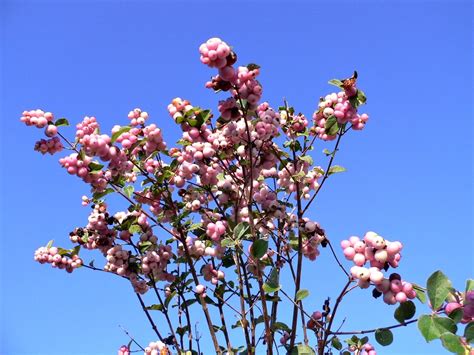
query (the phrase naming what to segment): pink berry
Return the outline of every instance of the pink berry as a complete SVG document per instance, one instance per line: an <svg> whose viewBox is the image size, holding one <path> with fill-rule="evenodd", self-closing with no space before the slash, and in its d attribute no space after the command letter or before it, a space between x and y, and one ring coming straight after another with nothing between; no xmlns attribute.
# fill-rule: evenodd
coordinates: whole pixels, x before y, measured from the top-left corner
<svg viewBox="0 0 474 355"><path fill-rule="evenodd" d="M200 284L195 287L195 292L198 294L203 294L206 288L204 285Z"/></svg>
<svg viewBox="0 0 474 355"><path fill-rule="evenodd" d="M402 303L406 301L407 299L407 295L403 292L398 292L395 297L396 301Z"/></svg>
<svg viewBox="0 0 474 355"><path fill-rule="evenodd" d="M447 315L449 315L455 310L462 307L462 305L460 303L456 302L449 302L445 307L445 311Z"/></svg>

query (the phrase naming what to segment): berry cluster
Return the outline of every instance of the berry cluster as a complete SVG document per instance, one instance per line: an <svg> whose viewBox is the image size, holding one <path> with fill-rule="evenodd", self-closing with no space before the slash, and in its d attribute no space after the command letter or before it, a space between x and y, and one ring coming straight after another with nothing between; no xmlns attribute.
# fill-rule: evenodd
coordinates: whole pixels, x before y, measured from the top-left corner
<svg viewBox="0 0 474 355"><path fill-rule="evenodd" d="M305 257L312 261L316 260L320 253L319 254L318 246L326 239L324 230L320 227L319 223L311 221L307 218L304 218L305 222L304 227L304 233L306 237L303 242L303 246L302 250Z"/></svg>
<svg viewBox="0 0 474 355"><path fill-rule="evenodd" d="M135 108L135 109L129 112L128 117L131 120L130 125L133 126L144 125L146 120L148 119L148 113L143 111L139 108Z"/></svg>
<svg viewBox="0 0 474 355"><path fill-rule="evenodd" d="M125 276L129 273L128 268L128 261L130 256L130 252L122 249L122 245L115 245L107 251L106 256L107 263L104 267L104 270L115 273L121 276Z"/></svg>
<svg viewBox="0 0 474 355"><path fill-rule="evenodd" d="M369 343L365 343L362 349L361 355L376 355L377 353L374 347L374 346Z"/></svg>
<svg viewBox="0 0 474 355"><path fill-rule="evenodd" d="M157 355L168 354L168 350L166 345L162 342L160 341L156 341L158 342L150 342L148 346L145 349L144 355Z"/></svg>
<svg viewBox="0 0 474 355"><path fill-rule="evenodd" d="M21 122L23 122L28 126L35 126L38 128L43 128L47 126L49 124L53 122L53 114L50 112L45 112L39 109L36 110L24 111L21 118L20 117Z"/></svg>
<svg viewBox="0 0 474 355"><path fill-rule="evenodd" d="M35 251L34 258L37 261L42 264L47 263L51 264L54 268L65 269L69 274L76 268L80 267L83 263L81 258L75 254L70 257L63 255L63 256L59 253L59 249L56 247L40 247Z"/></svg>
<svg viewBox="0 0 474 355"><path fill-rule="evenodd" d="M51 139L41 139L35 143L34 150L39 152L44 155L44 154L48 153L52 155L63 150L63 146L58 136L57 138L58 128L53 123L53 114L50 112L45 112L39 109L36 110L24 111L20 120L24 123L29 126L35 126L38 128L45 128L45 136Z"/></svg>
<svg viewBox="0 0 474 355"><path fill-rule="evenodd" d="M128 150L129 149L138 141L140 132L141 132L140 128L135 127L126 132L122 133L117 139L116 142L121 143L121 144L123 148ZM112 128L112 134L119 132L122 127L118 125L117 125Z"/></svg>
<svg viewBox="0 0 474 355"><path fill-rule="evenodd" d="M220 69L225 67L229 64L227 58L231 53L231 49L227 43L218 38L212 38L205 42L199 47L199 51L201 55L201 62L206 65ZM226 70L223 71L225 74Z"/></svg>
<svg viewBox="0 0 474 355"><path fill-rule="evenodd" d="M316 126L315 131L319 138L323 140L332 140L336 138L337 134L328 135L326 131L326 124L328 120L335 119L338 124L343 125L349 122L351 123L353 129L360 130L364 128L369 116L366 114L359 115L356 108L352 105L346 92L343 91L327 95L321 100L318 106L319 108L314 112L313 117Z"/></svg>
<svg viewBox="0 0 474 355"><path fill-rule="evenodd" d="M221 270L216 270L213 266L213 265L208 263L208 264L203 265L201 271L205 280L210 282L214 285L218 284L218 280L222 280L226 277L225 276L224 272Z"/></svg>
<svg viewBox="0 0 474 355"><path fill-rule="evenodd" d="M398 274L394 273L390 275L388 279L384 277L382 270L388 270L389 267L397 268L401 257L400 252L403 246L399 241L391 242L385 239L374 232L367 232L362 240L358 237L354 236L341 242L341 247L343 248L346 259L353 261L355 265L351 269L351 273L354 278L358 280L358 283L361 288L368 288L371 283L376 286L377 291L384 295L384 302L388 304L394 304L398 302L404 302L408 299L412 299L417 295L411 284L402 280ZM364 267L366 263L370 263L370 267Z"/></svg>
<svg viewBox="0 0 474 355"><path fill-rule="evenodd" d="M311 190L315 191L319 186L318 180L323 176L323 170L319 167L315 167L309 171L310 164L305 161L301 161L296 166L292 163L289 163L278 172L278 177L277 184L289 193L296 192L297 188L297 183L299 184L299 188L301 195L304 199L308 199L311 197L310 192ZM298 197L295 193L294 198Z"/></svg>
<svg viewBox="0 0 474 355"><path fill-rule="evenodd" d="M156 250L148 250L142 259L142 272L147 275L149 274L153 276L153 279L157 281L162 280L170 282L174 282L174 275L165 271L172 256L171 247L170 245L159 245Z"/></svg>
<svg viewBox="0 0 474 355"><path fill-rule="evenodd" d="M184 116L184 114L193 109L193 107L190 103L190 102L186 100L182 100L181 98L177 97L172 100L171 104L168 105L168 111L173 119L176 121L174 122L179 122Z"/></svg>
<svg viewBox="0 0 474 355"><path fill-rule="evenodd" d="M127 345L123 345L119 348L118 353L118 355L130 355L130 351L129 347L125 346Z"/></svg>
<svg viewBox="0 0 474 355"><path fill-rule="evenodd" d="M455 299L445 305L445 311L448 316L453 312L458 309L462 309L462 314L461 323L466 324L474 321L474 291L467 291L465 294L455 295Z"/></svg>
<svg viewBox="0 0 474 355"><path fill-rule="evenodd" d="M226 227L227 223L224 221L217 221L214 223L208 223L207 226L206 233L208 237L212 240L216 242L220 241L222 235L224 235L226 231Z"/></svg>
<svg viewBox="0 0 474 355"><path fill-rule="evenodd" d="M40 140L35 143L34 150L44 154L48 153L52 155L63 150L63 146L59 138L60 137L54 137L52 138L47 140L43 139ZM51 126L55 128L57 127L55 126Z"/></svg>
<svg viewBox="0 0 474 355"><path fill-rule="evenodd" d="M104 175L104 171L94 171L94 173L91 173L92 169L89 168L89 164L92 162L92 158L85 156L81 159L77 153L72 153L71 155L61 158L59 161L62 167L66 168L69 174L78 176L85 182L92 185L97 191L101 191L105 189L108 183Z"/></svg>

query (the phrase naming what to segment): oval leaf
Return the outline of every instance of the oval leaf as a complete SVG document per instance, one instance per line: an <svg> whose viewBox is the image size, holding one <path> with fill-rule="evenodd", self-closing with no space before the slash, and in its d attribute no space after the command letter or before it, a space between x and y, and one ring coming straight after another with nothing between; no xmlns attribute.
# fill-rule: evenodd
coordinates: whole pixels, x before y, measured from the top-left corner
<svg viewBox="0 0 474 355"><path fill-rule="evenodd" d="M150 306L145 307L147 308L146 309L150 310L154 310L161 311L163 310L163 305L161 304L154 304Z"/></svg>
<svg viewBox="0 0 474 355"><path fill-rule="evenodd" d="M272 293L277 291L280 289L279 280L279 276L278 269L274 267L271 271L269 276L267 280L263 286L263 290L267 293Z"/></svg>
<svg viewBox="0 0 474 355"><path fill-rule="evenodd" d="M449 318L445 317L441 317L434 315L422 315L418 321L418 327L421 333L427 342L439 338L443 333L448 332L454 333L457 331L457 327L453 321Z"/></svg>
<svg viewBox="0 0 474 355"><path fill-rule="evenodd" d="M242 239L244 236L248 234L250 227L248 222L242 222L236 225L234 229L234 237L238 240Z"/></svg>
<svg viewBox="0 0 474 355"><path fill-rule="evenodd" d="M338 165L334 165L336 166L333 166L329 169L328 174L329 175L346 171L347 170L343 167Z"/></svg>
<svg viewBox="0 0 474 355"><path fill-rule="evenodd" d="M387 346L391 344L393 341L393 336L392 332L388 329L377 329L375 333L375 338L378 343L383 346Z"/></svg>
<svg viewBox="0 0 474 355"><path fill-rule="evenodd" d="M268 249L268 241L263 239L259 239L254 242L251 247L251 254L254 258L259 259L265 255Z"/></svg>
<svg viewBox="0 0 474 355"><path fill-rule="evenodd" d="M69 123L67 119L65 118L61 118L57 120L54 124L54 125L58 127L63 126L69 126Z"/></svg>
<svg viewBox="0 0 474 355"><path fill-rule="evenodd" d="M336 79L332 79L327 82L331 85L333 85L337 87L342 88L343 84L341 80Z"/></svg>
<svg viewBox="0 0 474 355"><path fill-rule="evenodd" d="M468 279L466 282L466 290L465 290L466 292L474 290L474 280L472 279Z"/></svg>
<svg viewBox="0 0 474 355"><path fill-rule="evenodd" d="M122 134L127 132L130 131L131 127L129 126L122 126L117 132L113 133L112 137L111 138L111 144L115 143L115 142Z"/></svg>
<svg viewBox="0 0 474 355"><path fill-rule="evenodd" d="M450 281L442 272L438 270L429 277L427 283L427 290L429 299L431 303L433 309L435 310L439 309L445 300L449 293L452 286Z"/></svg>
<svg viewBox="0 0 474 355"><path fill-rule="evenodd" d="M306 289L300 289L296 294L296 301L300 301L309 296L309 291Z"/></svg>
<svg viewBox="0 0 474 355"><path fill-rule="evenodd" d="M340 341L338 337L334 337L331 342L332 346L337 350L341 350L342 348L342 343Z"/></svg>
<svg viewBox="0 0 474 355"><path fill-rule="evenodd" d="M339 130L339 126L337 122L337 118L333 115L326 120L325 125L325 131L327 135L331 136L336 135Z"/></svg>
<svg viewBox="0 0 474 355"><path fill-rule="evenodd" d="M470 343L474 342L474 322L470 322L465 328L464 332L464 336L469 343Z"/></svg>
<svg viewBox="0 0 474 355"><path fill-rule="evenodd" d="M125 187L124 186L123 190L126 195L126 196L130 198L133 194L134 190L134 186L130 185L129 185Z"/></svg>
<svg viewBox="0 0 474 355"><path fill-rule="evenodd" d="M314 355L315 353L313 349L307 345L299 344L293 348L290 354L293 355Z"/></svg>
<svg viewBox="0 0 474 355"><path fill-rule="evenodd" d="M466 354L465 348L462 344L459 336L456 335L452 333L446 332L440 336L441 341L444 347L449 351L453 353L460 354Z"/></svg>
<svg viewBox="0 0 474 355"><path fill-rule="evenodd" d="M407 301L402 303L401 303L399 307L395 310L394 317L395 319L401 323L405 322L405 321L410 319L414 316L416 311L416 307L414 303L411 301Z"/></svg>

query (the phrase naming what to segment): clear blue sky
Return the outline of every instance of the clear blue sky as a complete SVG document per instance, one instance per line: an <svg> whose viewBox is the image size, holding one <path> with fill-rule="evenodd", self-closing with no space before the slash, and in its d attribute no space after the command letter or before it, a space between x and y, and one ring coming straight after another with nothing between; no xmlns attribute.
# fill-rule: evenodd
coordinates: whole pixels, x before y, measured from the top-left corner
<svg viewBox="0 0 474 355"><path fill-rule="evenodd" d="M141 106L163 129L168 142L176 141L177 132L165 109L174 96L186 98L196 105L216 109L216 97L202 86L213 73L199 62L198 46L209 37L219 36L235 47L241 64L252 62L261 64L264 99L277 106L284 96L299 111L311 115L320 96L333 89L326 84L328 79L346 77L356 68L360 74L359 85L370 98L364 108L371 116L365 131L348 136L336 161L349 171L330 179L312 215L323 224L333 241L370 230L405 243L400 271L409 280L422 284L431 272L441 267L461 289L467 276L473 276L472 173L472 7L469 1L339 2L216 2L100 1L3 1L0 6L1 37L1 223L0 354L112 354L127 339L117 325L124 325L143 345L154 339L129 285L105 274L96 274L83 269L70 275L33 262L33 251L51 239L68 246L68 234L75 226L84 224L89 210L82 207L80 197L88 192L86 186L60 169L56 156L42 157L31 149L41 133L18 122L22 110L41 107L77 124L85 115L95 115L107 130L117 123L126 124L128 110ZM391 325L393 308L371 298L369 291L356 291L340 311L348 316L346 330ZM324 249L322 259L308 268L303 285L316 285L307 306L316 309L329 294L333 297L344 282ZM396 331L394 345L387 349L378 348L380 354L442 354L441 345L427 345L414 327ZM316 153L329 145L319 143ZM324 163L325 156L314 155Z"/></svg>

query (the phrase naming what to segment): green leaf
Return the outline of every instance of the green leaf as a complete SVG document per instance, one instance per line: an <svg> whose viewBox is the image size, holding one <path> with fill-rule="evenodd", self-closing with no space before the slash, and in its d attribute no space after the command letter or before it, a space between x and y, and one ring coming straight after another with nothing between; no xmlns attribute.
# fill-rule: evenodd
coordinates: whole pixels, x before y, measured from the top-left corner
<svg viewBox="0 0 474 355"><path fill-rule="evenodd" d="M466 288L465 292L471 291L474 290L474 280L472 279L468 279L466 282Z"/></svg>
<svg viewBox="0 0 474 355"><path fill-rule="evenodd" d="M311 156L307 155L299 157L299 159L311 165L313 164L313 160Z"/></svg>
<svg viewBox="0 0 474 355"><path fill-rule="evenodd" d="M395 310L394 317L395 319L401 323L405 322L405 321L410 319L414 316L416 311L416 307L414 303L411 301L407 301L402 303L401 303L399 307Z"/></svg>
<svg viewBox="0 0 474 355"><path fill-rule="evenodd" d="M332 155L332 151L331 153L326 147L323 151L323 153L327 156L328 156Z"/></svg>
<svg viewBox="0 0 474 355"><path fill-rule="evenodd" d="M251 63L247 65L247 67L250 71L251 70L259 69L260 67L259 65L254 63Z"/></svg>
<svg viewBox="0 0 474 355"><path fill-rule="evenodd" d="M51 248L54 242L54 240L50 240L47 244L46 247L47 249Z"/></svg>
<svg viewBox="0 0 474 355"><path fill-rule="evenodd" d="M443 347L447 349L449 351L456 354L462 355L466 354L466 350L464 346L462 345L460 337L452 333L446 332L447 333L443 333L440 337Z"/></svg>
<svg viewBox="0 0 474 355"><path fill-rule="evenodd" d="M59 247L58 248L58 254L62 256L69 256L70 254L70 250Z"/></svg>
<svg viewBox="0 0 474 355"><path fill-rule="evenodd" d="M383 346L387 346L391 344L393 341L393 336L392 332L388 329L377 329L375 333L375 338L378 343Z"/></svg>
<svg viewBox="0 0 474 355"><path fill-rule="evenodd" d="M235 323L231 325L231 328L234 329L241 327L243 327L242 322L243 324L243 319L238 319Z"/></svg>
<svg viewBox="0 0 474 355"><path fill-rule="evenodd" d="M248 222L240 222L234 229L234 237L238 240L242 239L245 235L249 234L250 226Z"/></svg>
<svg viewBox="0 0 474 355"><path fill-rule="evenodd" d="M419 301L423 303L426 303L426 294L425 289L424 289L420 286L416 284L412 283L413 287L414 288L416 292L416 296Z"/></svg>
<svg viewBox="0 0 474 355"><path fill-rule="evenodd" d="M90 162L88 166L91 172L98 171L99 171L105 166L96 162Z"/></svg>
<svg viewBox="0 0 474 355"><path fill-rule="evenodd" d="M141 233L142 231L142 229L140 225L138 224L132 224L128 229L128 231L132 234Z"/></svg>
<svg viewBox="0 0 474 355"><path fill-rule="evenodd" d="M334 338L333 336L331 343L333 347L337 350L341 350L342 348L342 344L339 339L339 338L335 336Z"/></svg>
<svg viewBox="0 0 474 355"><path fill-rule="evenodd" d="M189 327L187 325L183 327L179 327L176 329L176 333L180 335L180 336L184 336L185 333L189 331Z"/></svg>
<svg viewBox="0 0 474 355"><path fill-rule="evenodd" d="M356 347L359 341L359 338L355 335L353 335L350 339L346 339L345 341L349 346L351 345L355 345Z"/></svg>
<svg viewBox="0 0 474 355"><path fill-rule="evenodd" d="M147 308L146 309L150 310L154 310L161 311L163 310L163 305L159 304L154 304L150 306L145 307Z"/></svg>
<svg viewBox="0 0 474 355"><path fill-rule="evenodd" d="M57 121L53 124L58 127L63 126L69 126L69 123L67 119L65 118L61 118L57 120L55 120Z"/></svg>
<svg viewBox="0 0 474 355"><path fill-rule="evenodd" d="M231 247L235 246L236 242L233 239L229 238L225 238L221 240L221 246L225 248L230 247Z"/></svg>
<svg viewBox="0 0 474 355"><path fill-rule="evenodd" d="M296 181L301 181L306 175L307 174L303 171L301 171L296 174L292 175L292 178Z"/></svg>
<svg viewBox="0 0 474 355"><path fill-rule="evenodd" d="M343 84L341 80L336 79L332 79L328 81L329 84L335 86L339 88L341 88Z"/></svg>
<svg viewBox="0 0 474 355"><path fill-rule="evenodd" d="M358 89L357 90L357 99L359 102L359 104L363 104L366 103L367 99L365 94L362 90Z"/></svg>
<svg viewBox="0 0 474 355"><path fill-rule="evenodd" d="M272 293L277 291L280 289L278 268L273 268L270 273L269 278L268 276L267 282L265 282L263 286L263 290L267 293Z"/></svg>
<svg viewBox="0 0 474 355"><path fill-rule="evenodd" d="M459 323L463 317L463 310L462 308L458 308L451 312L448 316L450 318L455 322L453 323Z"/></svg>
<svg viewBox="0 0 474 355"><path fill-rule="evenodd" d="M168 295L165 300L164 304L167 309L169 305L169 304L174 297L176 296L177 292L175 289L174 291L173 291L169 294Z"/></svg>
<svg viewBox="0 0 474 355"><path fill-rule="evenodd" d="M131 198L131 197L133 194L134 190L134 186L133 185L129 185L125 187L124 186L123 191L127 197Z"/></svg>
<svg viewBox="0 0 474 355"><path fill-rule="evenodd" d="M464 337L466 338L467 342L472 343L474 342L474 322L471 322L465 327L464 332Z"/></svg>
<svg viewBox="0 0 474 355"><path fill-rule="evenodd" d="M347 170L343 167L338 165L335 165L331 167L328 172L328 176L333 174L343 172Z"/></svg>
<svg viewBox="0 0 474 355"><path fill-rule="evenodd" d="M184 302L183 301L183 306L188 307L189 307L198 301L195 299L189 299L187 300Z"/></svg>
<svg viewBox="0 0 474 355"><path fill-rule="evenodd" d="M443 303L448 295L452 287L452 285L450 281L442 272L438 270L431 275L428 279L427 284L427 290L429 299L431 303L432 309L436 310L440 308Z"/></svg>
<svg viewBox="0 0 474 355"><path fill-rule="evenodd" d="M202 227L202 223L194 223L190 225L189 224L189 228L188 226L187 229L188 231L192 231L198 229Z"/></svg>
<svg viewBox="0 0 474 355"><path fill-rule="evenodd" d="M290 327L286 324L282 322L275 322L272 326L272 330L275 331L279 330L286 331L289 333L291 332L291 331Z"/></svg>
<svg viewBox="0 0 474 355"><path fill-rule="evenodd" d="M259 259L264 256L268 249L268 241L263 239L259 239L254 242L251 247L251 254L255 259Z"/></svg>
<svg viewBox="0 0 474 355"><path fill-rule="evenodd" d="M101 192L95 192L92 197L94 201L95 200L96 201L105 196L115 191L111 188L107 188L107 189Z"/></svg>
<svg viewBox="0 0 474 355"><path fill-rule="evenodd" d="M293 355L313 355L315 354L314 350L310 347L306 345L302 344L301 344L294 346L290 354Z"/></svg>
<svg viewBox="0 0 474 355"><path fill-rule="evenodd" d="M153 244L152 242L148 241L142 241L144 242L140 242L139 247L139 249L142 253L147 251Z"/></svg>
<svg viewBox="0 0 474 355"><path fill-rule="evenodd" d="M81 245L78 245L73 248L71 250L70 254L71 256L78 255L81 248Z"/></svg>
<svg viewBox="0 0 474 355"><path fill-rule="evenodd" d="M310 292L306 289L300 289L296 294L296 301L300 301L307 297L307 295L308 297Z"/></svg>
<svg viewBox="0 0 474 355"><path fill-rule="evenodd" d="M436 315L422 315L418 321L418 327L421 333L427 342L439 338L443 333L447 332L456 333L457 327L454 322L450 318L444 317L440 317Z"/></svg>
<svg viewBox="0 0 474 355"><path fill-rule="evenodd" d="M116 141L122 134L127 132L130 131L131 127L129 126L122 126L117 132L113 133L113 134L111 138L111 144L115 143Z"/></svg>
<svg viewBox="0 0 474 355"><path fill-rule="evenodd" d="M339 128L336 117L333 115L326 120L325 125L325 133L330 136L336 135L339 129Z"/></svg>

